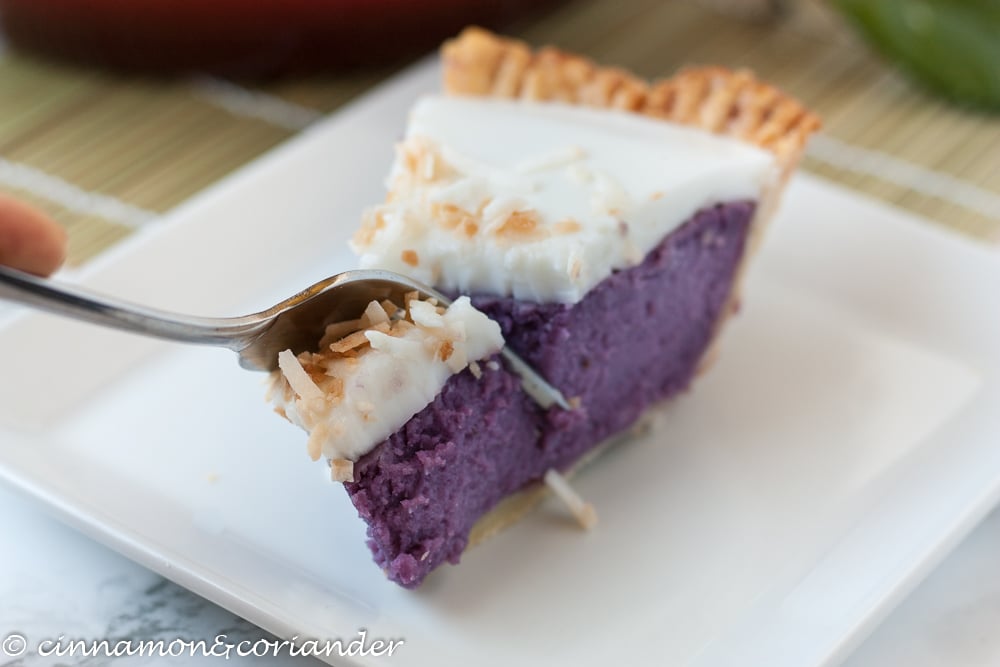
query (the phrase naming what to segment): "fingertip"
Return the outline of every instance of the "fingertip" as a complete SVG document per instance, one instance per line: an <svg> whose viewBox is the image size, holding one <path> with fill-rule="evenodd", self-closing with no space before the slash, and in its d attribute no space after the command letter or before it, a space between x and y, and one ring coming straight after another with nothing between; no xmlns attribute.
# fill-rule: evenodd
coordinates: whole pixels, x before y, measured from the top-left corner
<svg viewBox="0 0 1000 667"><path fill-rule="evenodd" d="M0 264L38 275L47 276L57 270L66 261L68 236L65 229L43 212L28 204L8 196L0 195Z"/></svg>

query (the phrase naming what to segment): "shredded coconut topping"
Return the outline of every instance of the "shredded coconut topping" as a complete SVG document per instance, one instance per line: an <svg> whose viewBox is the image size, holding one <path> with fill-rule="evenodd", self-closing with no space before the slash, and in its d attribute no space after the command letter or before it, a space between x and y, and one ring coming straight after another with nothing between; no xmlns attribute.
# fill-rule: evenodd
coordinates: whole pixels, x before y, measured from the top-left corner
<svg viewBox="0 0 1000 667"><path fill-rule="evenodd" d="M584 500L570 485L564 476L554 469L549 469L544 476L545 483L566 505L583 528L590 530L597 524L597 516L596 511L592 505Z"/></svg>
<svg viewBox="0 0 1000 667"><path fill-rule="evenodd" d="M330 461L331 475L331 480L337 482L354 482L354 465L353 461L346 459L333 459Z"/></svg>
<svg viewBox="0 0 1000 667"><path fill-rule="evenodd" d="M736 199L755 199L777 173L773 154L732 138L717 136L700 129L619 111L591 109L563 104L471 98L428 97L417 103L388 182L388 201L368 211L351 244L364 266L392 269L459 293L490 293L537 301L574 303L613 271L636 264L673 229L703 207ZM629 222L623 235L621 221Z"/></svg>
<svg viewBox="0 0 1000 667"><path fill-rule="evenodd" d="M269 394L277 412L309 432L307 451L312 459L330 458L332 478L340 482L353 480L353 462L397 430L434 399L450 376L499 351L504 342L498 325L474 308L467 297L458 298L446 309L434 300L421 300L411 292L402 308L388 301L370 303L360 319L328 326L317 351L295 355L287 349L279 354L279 369L272 374ZM481 374L478 363L472 373Z"/></svg>
<svg viewBox="0 0 1000 667"><path fill-rule="evenodd" d="M312 379L297 358L288 349L280 352L278 358L279 368L286 378L291 389L303 400L321 399L323 395L322 391Z"/></svg>

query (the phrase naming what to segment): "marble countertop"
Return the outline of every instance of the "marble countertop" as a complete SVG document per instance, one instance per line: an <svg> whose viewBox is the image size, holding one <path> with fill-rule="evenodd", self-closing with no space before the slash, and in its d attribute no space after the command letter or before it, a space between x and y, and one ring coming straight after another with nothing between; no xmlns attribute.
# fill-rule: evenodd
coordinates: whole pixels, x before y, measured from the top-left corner
<svg viewBox="0 0 1000 667"><path fill-rule="evenodd" d="M209 640L223 633L233 642L271 637L268 633L120 556L54 520L32 502L0 486L0 521L5 537L0 562L0 641L16 632L34 642L59 637L168 639L178 637ZM903 665L910 667L985 667L1000 664L1000 582L996 565L1000 560L1000 513L998 509L907 598L845 663L845 667L877 667ZM60 660L59 665L131 665L209 664L219 658L134 658ZM0 654L0 667L39 667L52 665L54 661L28 652L15 659ZM320 665L317 660L285 656L266 660L268 665ZM261 664L260 658L233 656L228 662L235 665Z"/></svg>

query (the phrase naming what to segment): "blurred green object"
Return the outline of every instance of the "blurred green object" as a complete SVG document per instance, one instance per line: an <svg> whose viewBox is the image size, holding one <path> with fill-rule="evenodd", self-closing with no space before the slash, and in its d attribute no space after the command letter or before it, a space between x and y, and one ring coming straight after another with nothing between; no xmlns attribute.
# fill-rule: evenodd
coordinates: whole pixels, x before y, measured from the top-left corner
<svg viewBox="0 0 1000 667"><path fill-rule="evenodd" d="M850 19L867 39L915 78L936 91L957 101L1000 112L1000 0L834 0L834 4Z"/></svg>

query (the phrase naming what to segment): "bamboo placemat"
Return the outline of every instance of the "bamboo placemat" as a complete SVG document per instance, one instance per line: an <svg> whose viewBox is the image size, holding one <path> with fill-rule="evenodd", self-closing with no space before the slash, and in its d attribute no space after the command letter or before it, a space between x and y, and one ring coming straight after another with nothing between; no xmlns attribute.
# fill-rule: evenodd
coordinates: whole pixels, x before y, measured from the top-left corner
<svg viewBox="0 0 1000 667"><path fill-rule="evenodd" d="M1000 241L1000 119L960 109L923 93L874 56L819 0L803 0L788 17L774 23L751 23L723 16L692 0L576 0L509 31L536 44L552 43L655 78L688 63L716 63L733 67L749 67L818 110L826 120L825 133L813 142L803 166L811 171L983 240ZM133 231L289 137L391 74L389 70L245 86L215 79L158 80L121 77L93 70L55 64L10 51L0 54L0 189L22 196L52 213L70 231L70 266L79 266Z"/></svg>

